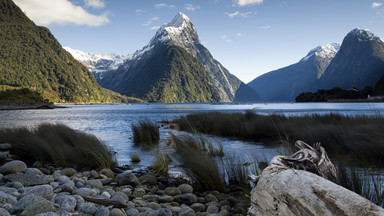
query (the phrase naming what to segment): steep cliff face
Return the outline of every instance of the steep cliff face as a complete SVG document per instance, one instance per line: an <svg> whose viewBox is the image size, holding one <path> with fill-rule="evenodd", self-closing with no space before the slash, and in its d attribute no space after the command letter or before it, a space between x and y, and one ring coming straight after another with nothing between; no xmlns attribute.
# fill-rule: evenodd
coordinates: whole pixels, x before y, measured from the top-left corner
<svg viewBox="0 0 384 216"><path fill-rule="evenodd" d="M265 74L251 81L248 85L259 93L262 99L268 101L294 101L296 96L301 93L315 91L320 88L320 80L328 66L340 48L339 44L333 43L335 44L329 44L317 47L312 50L303 58L297 63Z"/></svg>
<svg viewBox="0 0 384 216"><path fill-rule="evenodd" d="M328 89L335 87L339 87L345 89L349 89L353 87L361 89L367 86L374 86L384 74L384 42L377 36L368 30L360 29L354 29L345 37L339 51L331 63L326 70L321 80L321 88Z"/></svg>
<svg viewBox="0 0 384 216"><path fill-rule="evenodd" d="M202 86L197 86L194 88L205 88L211 84L219 95L219 99L215 98L208 101L222 101L226 102L237 101L254 101L259 100L258 94L225 69L219 62L214 59L210 53L201 43L196 30L188 17L182 13L178 13L171 23L163 25L156 33L156 34L144 48L135 52L130 59L126 60L116 71L106 73L99 81L101 85L124 94L128 94L143 95L142 92L135 92L135 86L148 81L138 79L142 69L150 67L155 75L160 73L151 65L153 61L163 64L180 64L175 69L189 65L190 66L201 64L203 67L199 69L204 71L208 79L201 82ZM158 58L162 58L158 53L160 50L175 46L186 51L178 53L181 55L189 55L192 57L180 58L188 61L159 62ZM147 92L152 86L146 84L142 84L148 87ZM211 95L215 95L216 93L211 92ZM189 102L194 100L187 99ZM198 76L202 77L200 72ZM135 78L135 81L129 80Z"/></svg>

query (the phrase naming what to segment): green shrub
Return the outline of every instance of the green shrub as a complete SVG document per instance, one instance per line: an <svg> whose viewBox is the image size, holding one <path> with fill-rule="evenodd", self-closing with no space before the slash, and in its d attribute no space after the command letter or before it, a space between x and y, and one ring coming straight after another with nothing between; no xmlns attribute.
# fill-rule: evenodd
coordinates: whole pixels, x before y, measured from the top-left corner
<svg viewBox="0 0 384 216"><path fill-rule="evenodd" d="M63 166L76 166L76 168L112 168L114 165L113 153L93 135L82 132L76 131L62 124L54 124L44 123L31 128L23 127L19 128L1 129L0 132L0 143L10 143L12 146L11 154L20 156L20 158L28 164L32 164L36 161L39 161L43 163L54 163Z"/></svg>

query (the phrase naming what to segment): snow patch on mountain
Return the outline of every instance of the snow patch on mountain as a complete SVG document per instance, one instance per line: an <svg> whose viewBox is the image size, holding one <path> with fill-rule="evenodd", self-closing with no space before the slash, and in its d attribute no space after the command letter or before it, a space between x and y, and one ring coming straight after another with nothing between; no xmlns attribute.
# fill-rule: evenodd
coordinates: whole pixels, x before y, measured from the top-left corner
<svg viewBox="0 0 384 216"><path fill-rule="evenodd" d="M340 44L336 43L330 43L332 44L327 44L323 46L319 46L311 50L305 57L300 60L302 61L307 61L313 56L315 56L324 59L332 59L340 49Z"/></svg>
<svg viewBox="0 0 384 216"><path fill-rule="evenodd" d="M381 40L382 42L382 39L377 36L372 32L368 29L356 28L352 30L347 36L350 36L357 37L357 39L361 42L375 40Z"/></svg>
<svg viewBox="0 0 384 216"><path fill-rule="evenodd" d="M95 54L87 52L85 52L68 47L64 47L68 52L72 54L73 57L84 65L93 73L101 73L112 70L115 70L126 61L130 59L132 59L132 55L126 55L128 56L113 54L114 53L108 54Z"/></svg>

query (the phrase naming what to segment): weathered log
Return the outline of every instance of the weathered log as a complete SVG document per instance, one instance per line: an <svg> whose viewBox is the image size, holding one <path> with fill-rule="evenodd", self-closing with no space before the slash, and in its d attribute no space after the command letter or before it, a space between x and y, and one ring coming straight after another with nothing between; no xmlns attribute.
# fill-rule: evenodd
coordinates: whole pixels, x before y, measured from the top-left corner
<svg viewBox="0 0 384 216"><path fill-rule="evenodd" d="M127 205L124 204L117 201L110 200L108 199L94 198L87 196L81 196L85 199L84 200L98 204L100 204L106 206L113 206L115 208L127 208Z"/></svg>
<svg viewBox="0 0 384 216"><path fill-rule="evenodd" d="M333 165L326 163L327 169L323 169L329 174L319 173L322 169L317 169L314 167L319 166L320 161L303 159L305 154L295 154L296 156L301 155L296 162L305 161L304 164L308 164L308 160L316 162L311 165L314 169L310 169L313 173L306 171L308 167L297 166L303 170L291 169L301 163L295 163L292 157L277 156L273 158L270 164L263 172L259 178L256 187L252 190L251 201L251 207L248 214L252 216L261 215L269 216L276 215L282 216L317 215L326 215L371 216L375 216L384 215L384 210L366 199L355 193L344 188L321 176L333 178ZM314 147L315 152L319 149L321 154L327 154L321 150L319 145ZM309 159L314 155L308 152L306 158ZM304 145L304 149L311 149ZM285 163L287 158L290 163ZM326 159L323 156L323 164ZM318 156L318 152L314 153Z"/></svg>

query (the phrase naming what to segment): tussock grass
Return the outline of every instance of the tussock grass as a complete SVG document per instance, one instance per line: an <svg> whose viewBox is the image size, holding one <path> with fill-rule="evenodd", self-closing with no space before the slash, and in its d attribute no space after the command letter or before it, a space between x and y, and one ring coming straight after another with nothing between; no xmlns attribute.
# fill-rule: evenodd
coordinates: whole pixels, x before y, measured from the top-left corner
<svg viewBox="0 0 384 216"><path fill-rule="evenodd" d="M140 120L140 121L131 125L133 133L133 140L135 144L148 144L146 145L158 144L160 137L159 128L155 122L151 121L148 119L143 119L145 120Z"/></svg>
<svg viewBox="0 0 384 216"><path fill-rule="evenodd" d="M346 155L357 160L366 159L379 162L384 160L384 117L380 115L370 116L344 116L337 114L332 114L322 115L316 114L300 116L295 116L273 115L265 116L256 114L248 110L245 114L239 113L229 114L216 112L214 113L190 114L175 121L181 130L194 132L193 131L220 136L237 138L247 140L262 141L268 143L281 143L293 145L296 140L305 140L309 143L321 142L330 154L335 156L336 153L343 152L344 157Z"/></svg>
<svg viewBox="0 0 384 216"><path fill-rule="evenodd" d="M140 156L136 153L132 153L130 154L131 162L137 163L141 161L141 160Z"/></svg>
<svg viewBox="0 0 384 216"><path fill-rule="evenodd" d="M150 167L157 175L164 176L168 176L169 167L169 163L172 161L169 155L160 151L156 151L155 157L155 161L154 162Z"/></svg>
<svg viewBox="0 0 384 216"><path fill-rule="evenodd" d="M12 146L11 154L20 156L20 158L28 164L32 164L36 161L39 161L43 163L54 163L63 166L76 166L76 168L110 168L114 166L114 157L112 153L98 138L93 135L82 132L76 131L62 124L54 124L45 123L29 128L25 127L5 129L0 129L0 143L10 143Z"/></svg>

